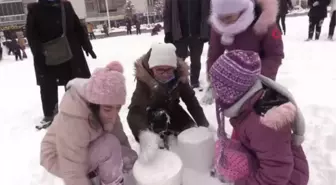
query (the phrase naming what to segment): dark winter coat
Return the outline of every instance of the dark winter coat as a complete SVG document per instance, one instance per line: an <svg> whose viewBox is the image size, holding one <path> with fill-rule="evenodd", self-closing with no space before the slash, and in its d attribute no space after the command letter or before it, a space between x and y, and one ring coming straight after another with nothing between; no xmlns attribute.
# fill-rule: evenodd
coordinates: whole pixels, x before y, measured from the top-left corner
<svg viewBox="0 0 336 185"><path fill-rule="evenodd" d="M294 145L291 127L296 117L298 109L288 99L281 95L270 87L265 86L247 100L239 109L239 116L230 119L231 123L238 135L237 139L248 149L255 158L253 162L255 162L257 167L248 177L238 180L233 184L238 185L307 185L309 178L309 169L307 160L301 145Z"/></svg>
<svg viewBox="0 0 336 185"><path fill-rule="evenodd" d="M210 12L210 0L166 0L165 2L163 15L165 36L166 37L165 41L172 43L178 41L183 38L191 36L198 37L205 42L209 40L209 33L210 27L208 23L208 19Z"/></svg>
<svg viewBox="0 0 336 185"><path fill-rule="evenodd" d="M126 19L126 26L127 30L131 30L132 28L132 22L129 18L127 21Z"/></svg>
<svg viewBox="0 0 336 185"><path fill-rule="evenodd" d="M225 46L221 44L221 35L213 29L211 31L211 35L208 52L207 69L209 70L214 62L227 50L234 50L236 49L253 51L259 53L262 60L262 69L261 73L265 76L275 80L278 70L278 69L281 64L284 57L283 42L281 37L281 33L278 28L276 24L270 27L267 33L263 35L258 35L253 31L253 23L251 26L241 33L235 36L235 40L231 45Z"/></svg>
<svg viewBox="0 0 336 185"><path fill-rule="evenodd" d="M282 16L286 15L288 12L288 10L293 8L292 1L290 0L279 0L279 15Z"/></svg>
<svg viewBox="0 0 336 185"><path fill-rule="evenodd" d="M0 43L0 60L2 60L2 56L3 52L1 41Z"/></svg>
<svg viewBox="0 0 336 185"><path fill-rule="evenodd" d="M308 5L310 8L308 15L309 17L313 17L319 19L323 19L327 17L327 8L329 5L331 1L332 0L308 0ZM313 6L313 5L315 2L319 2L320 3L316 6Z"/></svg>
<svg viewBox="0 0 336 185"><path fill-rule="evenodd" d="M141 24L139 20L138 19L135 23L136 29L140 29L141 28Z"/></svg>
<svg viewBox="0 0 336 185"><path fill-rule="evenodd" d="M209 124L192 88L190 86L188 82L188 67L182 60L178 60L178 67L176 71L176 81L168 87L166 87L159 83L153 78L152 73L149 69L148 62L151 53L149 52L142 57L135 63L136 83L136 88L133 94L129 108L129 112L127 118L129 126L136 140L138 141L139 132L144 130L149 129L153 126L157 128L159 124L163 126L166 124L160 122L158 125L154 125L150 124L151 120L156 119L148 111L161 109L167 112L171 119L170 120L171 124L169 125L168 129L178 133L186 129L196 125L201 126L208 126ZM182 107L180 104L180 97L185 104L193 120ZM155 129L154 131L158 133Z"/></svg>
<svg viewBox="0 0 336 185"><path fill-rule="evenodd" d="M20 46L16 39L12 39L10 43L9 44L9 48L10 46L11 50L17 53L18 52L20 52L21 47Z"/></svg>
<svg viewBox="0 0 336 185"><path fill-rule="evenodd" d="M90 76L90 71L83 53L83 49L88 52L92 50L92 46L84 29L70 2L65 1L64 4L66 15L66 35L70 45L74 57L66 63L56 66L47 66L45 63L44 51L41 44L57 38L61 36L63 32L62 28L61 13L61 9L59 5L53 6L45 0L41 0L37 3L28 4L28 10L26 30L28 42L31 48L32 53L34 57L34 62L37 84L47 83L51 80L58 79L58 85L65 85L70 80L76 77L89 78Z"/></svg>

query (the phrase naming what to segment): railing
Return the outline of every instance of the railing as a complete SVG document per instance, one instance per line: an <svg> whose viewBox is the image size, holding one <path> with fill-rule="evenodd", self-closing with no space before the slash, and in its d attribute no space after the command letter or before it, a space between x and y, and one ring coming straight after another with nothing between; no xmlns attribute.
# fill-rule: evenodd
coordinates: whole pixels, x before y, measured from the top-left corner
<svg viewBox="0 0 336 185"><path fill-rule="evenodd" d="M22 0L7 0L5 1L0 1L0 4L11 3L19 3L24 1Z"/></svg>
<svg viewBox="0 0 336 185"><path fill-rule="evenodd" d="M106 11L105 13L91 12L87 12L87 17L93 17L91 18L98 17L103 17L107 16ZM109 12L109 15L112 16L118 16L124 14L124 12L122 11L117 11L113 12Z"/></svg>
<svg viewBox="0 0 336 185"><path fill-rule="evenodd" d="M20 14L18 15L2 16L0 16L0 25L7 25L13 23L13 24L18 23L25 22L26 20L26 15L24 14Z"/></svg>

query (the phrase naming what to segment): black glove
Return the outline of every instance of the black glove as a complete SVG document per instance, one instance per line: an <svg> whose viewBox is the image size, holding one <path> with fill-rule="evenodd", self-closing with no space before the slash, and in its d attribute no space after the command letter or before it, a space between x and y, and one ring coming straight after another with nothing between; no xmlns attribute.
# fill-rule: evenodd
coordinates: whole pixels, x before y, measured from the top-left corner
<svg viewBox="0 0 336 185"><path fill-rule="evenodd" d="M173 43L173 37L171 32L167 32L169 33L165 33L164 42L167 43Z"/></svg>
<svg viewBox="0 0 336 185"><path fill-rule="evenodd" d="M204 38L200 37L200 41L204 43L209 42L209 39L208 38Z"/></svg>
<svg viewBox="0 0 336 185"><path fill-rule="evenodd" d="M85 51L87 56L92 55L90 56L94 59L98 58L97 57L93 50L89 50L91 51Z"/></svg>
<svg viewBox="0 0 336 185"><path fill-rule="evenodd" d="M170 117L165 109L157 108L152 108L148 107L147 109L147 113L148 121L150 124L151 130L155 132L156 133L160 133L168 130L168 126L170 123Z"/></svg>

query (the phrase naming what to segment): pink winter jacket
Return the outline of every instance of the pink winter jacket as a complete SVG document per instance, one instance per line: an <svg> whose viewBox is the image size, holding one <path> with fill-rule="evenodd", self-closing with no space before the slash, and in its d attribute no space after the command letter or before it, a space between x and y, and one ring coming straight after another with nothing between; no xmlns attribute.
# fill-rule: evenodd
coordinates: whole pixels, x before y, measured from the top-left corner
<svg viewBox="0 0 336 185"><path fill-rule="evenodd" d="M89 116L91 112L88 107L88 103L79 95L78 90L82 84L80 83L74 83L71 87L65 94L60 105L59 113L57 115L42 141L41 148L40 163L47 171L63 179L66 185L92 185L86 175L89 173L88 148L89 144L103 134L103 130L101 129L96 130L91 127L89 123ZM113 134L119 139L122 146L130 147L128 139L123 130L122 124L119 120L114 126Z"/></svg>

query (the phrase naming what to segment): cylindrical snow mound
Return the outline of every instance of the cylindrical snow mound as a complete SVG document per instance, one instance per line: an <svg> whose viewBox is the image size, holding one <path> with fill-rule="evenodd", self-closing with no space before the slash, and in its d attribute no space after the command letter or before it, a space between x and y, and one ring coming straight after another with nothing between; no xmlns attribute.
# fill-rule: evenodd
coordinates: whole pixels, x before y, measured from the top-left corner
<svg viewBox="0 0 336 185"><path fill-rule="evenodd" d="M201 172L209 172L213 164L215 148L215 142L213 133L209 129L205 127L194 127L184 131L178 135L178 152L182 160L184 167L192 169Z"/></svg>
<svg viewBox="0 0 336 185"><path fill-rule="evenodd" d="M182 162L178 155L172 152L164 150L158 150L155 158L151 162L147 164L143 164L137 161L134 165L133 170L133 174L136 181L138 185L182 185L182 166L183 168Z"/></svg>

